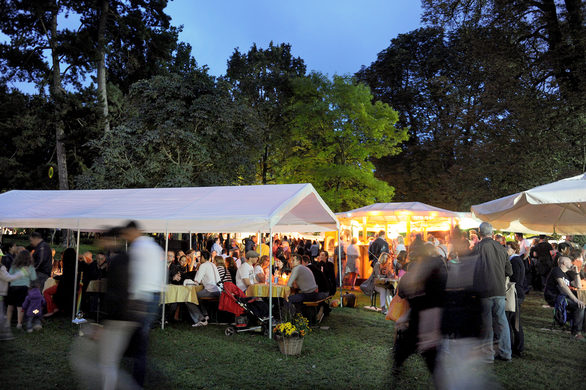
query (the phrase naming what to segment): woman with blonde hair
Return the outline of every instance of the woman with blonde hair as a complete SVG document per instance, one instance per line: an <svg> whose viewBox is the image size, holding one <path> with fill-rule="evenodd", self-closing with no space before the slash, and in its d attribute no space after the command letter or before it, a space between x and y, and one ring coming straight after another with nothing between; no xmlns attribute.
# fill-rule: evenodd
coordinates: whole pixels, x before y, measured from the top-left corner
<svg viewBox="0 0 586 390"><path fill-rule="evenodd" d="M269 281L270 274L269 267L270 263L270 259L268 255L263 255L258 262L257 265L260 266L263 272L265 278L265 282Z"/></svg>
<svg viewBox="0 0 586 390"><path fill-rule="evenodd" d="M373 271L374 279L381 278L387 278L392 275L392 267L389 267L391 257L389 253L383 252L373 266ZM387 296L391 293L383 286L376 286L376 283L374 289L379 293L380 303L380 307L383 314L386 315L387 311Z"/></svg>

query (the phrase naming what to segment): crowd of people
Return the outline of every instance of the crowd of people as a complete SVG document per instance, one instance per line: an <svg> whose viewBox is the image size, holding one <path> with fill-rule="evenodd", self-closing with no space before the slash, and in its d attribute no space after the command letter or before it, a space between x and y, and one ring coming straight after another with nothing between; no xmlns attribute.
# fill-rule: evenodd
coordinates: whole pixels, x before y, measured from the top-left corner
<svg viewBox="0 0 586 390"><path fill-rule="evenodd" d="M292 306L288 310L294 310L294 305L308 301L316 301L335 294L338 285L335 272L334 259L314 241L299 239L290 239L286 236L274 238L273 245L274 266L270 267L270 246L265 236L259 244L257 235L249 237L239 243L234 239L223 240L220 236L211 236L206 240L194 242L196 248L185 251L167 251L168 284L181 285L188 284L203 285L204 289L197 291L198 301L202 298L219 297L220 293L218 282L235 284L244 294L252 284L267 283L272 279L276 283L285 280L294 293L288 297L287 304ZM194 327L207 326L209 318L206 306L188 302L184 303L193 322ZM168 320L179 320L181 305L174 303L168 305Z"/></svg>
<svg viewBox="0 0 586 390"><path fill-rule="evenodd" d="M438 387L443 388L461 387L474 388L490 387L484 379L471 373L483 363L492 363L496 360L507 361L524 356L525 344L522 322L522 308L525 297L530 292L542 294L548 305L555 309L555 318L560 317L559 326L568 322L573 340L584 340L584 303L578 298L577 290L581 289L584 276L583 251L570 241L562 242L554 246L548 243L546 236L540 236L532 245L519 233L515 234L515 240L507 240L501 235L495 234L490 223L483 223L477 231L470 232L468 237L456 228L447 239L446 245L432 236L425 242L420 235L415 237L405 253L402 248L395 259L394 276L399 278L397 295L407 301L410 309L396 322L396 336L393 351L393 374L398 375L405 360L414 353L421 353ZM388 254L384 251L374 265L374 273L388 262ZM458 356L458 364L465 362L466 369L453 370L449 362L451 356ZM375 255L384 243L375 241L370 246ZM389 250L392 254L395 243L391 243Z"/></svg>
<svg viewBox="0 0 586 390"><path fill-rule="evenodd" d="M192 249L164 252L153 238L142 235L136 223L131 222L125 226L112 229L101 236L99 252L95 255L89 251L76 258L76 251L68 247L56 261L54 252L37 231L30 235L30 247L24 248L8 242L2 248L3 255L0 270L0 340L14 337L11 328L16 309L16 328L31 332L42 329L41 318L59 314L71 315L75 280L80 280L82 295L93 280L108 279L104 300L104 327L92 338L100 343L83 345L86 341L79 341L72 363L83 382L93 377L109 389L121 380L140 385L144 381L149 330L161 310L160 295L166 285L202 285L197 294L198 300L220 297L222 284L233 283L243 295L253 284L285 281L292 291L286 303L287 309L294 312L300 303L320 301L334 294L342 279L349 289L353 289L360 276L360 248L357 238L340 242L331 255L316 241L276 236L272 244L274 266L270 266L270 244L268 236L251 236L239 242L222 236L197 235ZM555 316L561 326L569 319L571 334L577 340L583 340L585 305L576 294L586 276L582 250L569 240L552 245L545 235L530 241L517 232L513 241L494 233L489 223L483 223L478 229L465 233L456 228L445 237L413 235L406 246L402 236L392 240L382 231L368 243L368 257L371 263L373 279L388 278L399 281L397 290L383 285L372 286L380 297L380 311L386 315L390 298L396 293L408 302L410 310L396 322L393 373L399 373L404 361L412 354L420 352L438 385L454 380L441 365L447 360L439 358L449 350L472 355L470 344L482 351L481 361L490 363L496 360L510 361L514 357L523 357L525 348L522 308L526 294L538 292L555 311ZM183 304L196 328L208 325L209 315L206 305L187 302L182 304L172 303L166 306L168 320L178 319ZM118 367L122 354L131 343L134 351L134 369L132 377L121 372ZM88 357L92 352L100 355L102 371L90 373L92 364ZM49 277L58 282L42 291ZM91 300L81 307L91 311ZM337 270L338 253L342 264Z"/></svg>

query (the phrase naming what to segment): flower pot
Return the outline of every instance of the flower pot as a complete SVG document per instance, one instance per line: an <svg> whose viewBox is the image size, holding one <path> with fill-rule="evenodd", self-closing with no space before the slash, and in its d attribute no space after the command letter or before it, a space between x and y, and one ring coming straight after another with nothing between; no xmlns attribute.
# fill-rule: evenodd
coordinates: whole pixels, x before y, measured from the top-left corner
<svg viewBox="0 0 586 390"><path fill-rule="evenodd" d="M280 352L286 355L297 355L301 354L301 351L303 343L303 337L285 337L278 335L276 337L279 346Z"/></svg>

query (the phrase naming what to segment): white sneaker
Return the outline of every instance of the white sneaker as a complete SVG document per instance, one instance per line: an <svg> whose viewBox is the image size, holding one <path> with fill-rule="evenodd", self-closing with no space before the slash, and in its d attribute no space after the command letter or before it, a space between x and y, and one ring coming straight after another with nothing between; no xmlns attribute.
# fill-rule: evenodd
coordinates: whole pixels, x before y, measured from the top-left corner
<svg viewBox="0 0 586 390"><path fill-rule="evenodd" d="M22 330L22 324L17 324L16 329L18 330Z"/></svg>
<svg viewBox="0 0 586 390"><path fill-rule="evenodd" d="M42 329L42 325L40 324L36 324L33 326L33 330L38 331Z"/></svg>
<svg viewBox="0 0 586 390"><path fill-rule="evenodd" d="M206 321L200 321L197 323L192 325L192 327L200 327L207 326L208 324L208 322Z"/></svg>

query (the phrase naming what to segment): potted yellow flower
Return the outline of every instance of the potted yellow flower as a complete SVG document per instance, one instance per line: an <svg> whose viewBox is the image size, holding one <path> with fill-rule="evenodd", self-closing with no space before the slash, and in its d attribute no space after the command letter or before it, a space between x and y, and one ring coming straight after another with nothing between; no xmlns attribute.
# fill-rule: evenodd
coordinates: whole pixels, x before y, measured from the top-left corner
<svg viewBox="0 0 586 390"><path fill-rule="evenodd" d="M299 313L290 321L276 325L274 329L275 339L277 340L281 353L288 355L299 355L301 352L304 337L311 332L311 328L309 326L309 321Z"/></svg>

